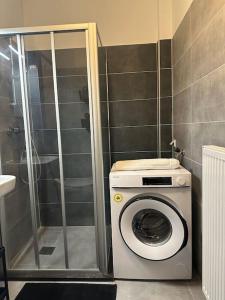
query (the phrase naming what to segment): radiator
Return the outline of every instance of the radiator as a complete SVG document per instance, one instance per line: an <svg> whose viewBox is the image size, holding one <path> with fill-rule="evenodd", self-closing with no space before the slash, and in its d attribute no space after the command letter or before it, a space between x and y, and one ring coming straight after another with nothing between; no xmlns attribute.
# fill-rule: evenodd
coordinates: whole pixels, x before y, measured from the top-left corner
<svg viewBox="0 0 225 300"><path fill-rule="evenodd" d="M202 191L203 195L202 220L203 247L202 256L203 261L202 272L202 286L206 299L215 300L225 300L225 148L213 146L203 146L203 186Z"/></svg>

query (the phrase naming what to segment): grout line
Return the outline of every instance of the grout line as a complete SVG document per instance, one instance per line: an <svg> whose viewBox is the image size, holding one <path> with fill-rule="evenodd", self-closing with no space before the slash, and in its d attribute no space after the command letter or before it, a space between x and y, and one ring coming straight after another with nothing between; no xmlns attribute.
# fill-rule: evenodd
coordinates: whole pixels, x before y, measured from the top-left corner
<svg viewBox="0 0 225 300"><path fill-rule="evenodd" d="M136 71L120 72L113 72L107 74L109 75L120 75L133 74L148 73L157 73L157 70L143 70L141 71Z"/></svg>
<svg viewBox="0 0 225 300"><path fill-rule="evenodd" d="M209 124L225 124L225 120L221 121L209 121L195 122L189 123L191 122L187 123L176 123L170 124L174 126L181 125L194 125Z"/></svg>
<svg viewBox="0 0 225 300"><path fill-rule="evenodd" d="M119 126L110 126L111 129L115 129L126 128L135 128L150 127L157 127L157 124L152 124L150 125L133 125Z"/></svg>

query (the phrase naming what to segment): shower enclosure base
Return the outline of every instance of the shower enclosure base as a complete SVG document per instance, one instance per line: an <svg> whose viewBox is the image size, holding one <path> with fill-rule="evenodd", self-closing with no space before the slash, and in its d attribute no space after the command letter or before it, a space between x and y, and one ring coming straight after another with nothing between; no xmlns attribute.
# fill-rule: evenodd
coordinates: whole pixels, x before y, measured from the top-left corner
<svg viewBox="0 0 225 300"><path fill-rule="evenodd" d="M95 226L68 226L67 229L68 244L69 264L69 269L80 270L97 270L96 255L95 232ZM61 227L42 227L39 231L39 243L40 265L40 269L48 269L61 270L65 269L65 263L63 243L63 232ZM37 269L34 259L34 253L32 243L28 243L24 248L25 250L14 262L10 270L33 270Z"/></svg>

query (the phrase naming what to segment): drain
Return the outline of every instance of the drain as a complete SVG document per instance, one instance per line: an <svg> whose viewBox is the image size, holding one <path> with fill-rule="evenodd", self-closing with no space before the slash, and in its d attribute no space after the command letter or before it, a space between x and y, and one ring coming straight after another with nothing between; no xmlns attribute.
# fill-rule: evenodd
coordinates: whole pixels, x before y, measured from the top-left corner
<svg viewBox="0 0 225 300"><path fill-rule="evenodd" d="M52 255L55 249L55 247L45 247L45 246L41 248L39 252L40 255Z"/></svg>

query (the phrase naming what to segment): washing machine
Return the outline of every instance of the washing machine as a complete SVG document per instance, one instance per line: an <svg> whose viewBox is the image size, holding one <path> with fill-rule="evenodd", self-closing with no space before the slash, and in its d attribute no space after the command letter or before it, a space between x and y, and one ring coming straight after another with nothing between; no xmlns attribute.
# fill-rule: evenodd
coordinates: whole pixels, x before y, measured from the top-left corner
<svg viewBox="0 0 225 300"><path fill-rule="evenodd" d="M113 261L114 277L120 279L164 280L187 279L191 279L192 275L192 236L191 191L191 174L185 168L181 167L174 170L153 170L131 171L114 171L110 173L111 216L112 228L112 241Z"/></svg>

